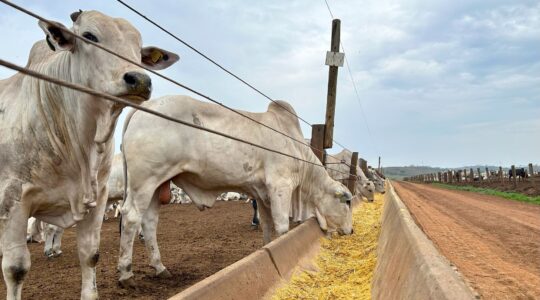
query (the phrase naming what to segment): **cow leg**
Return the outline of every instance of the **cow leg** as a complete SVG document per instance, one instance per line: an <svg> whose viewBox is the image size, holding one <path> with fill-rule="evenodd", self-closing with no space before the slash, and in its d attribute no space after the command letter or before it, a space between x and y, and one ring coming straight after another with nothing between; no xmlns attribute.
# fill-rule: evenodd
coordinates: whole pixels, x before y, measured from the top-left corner
<svg viewBox="0 0 540 300"><path fill-rule="evenodd" d="M153 197L148 209L143 216L142 225L142 230L144 237L146 248L149 254L150 265L154 268L156 272L156 276L162 278L170 278L171 276L170 272L168 271L162 263L159 248L157 242L157 228L159 217L159 207L160 205L158 197Z"/></svg>
<svg viewBox="0 0 540 300"><path fill-rule="evenodd" d="M261 228L263 232L263 244L265 245L271 242L272 236L272 217L270 212L270 208L263 202L265 201L259 201L258 204L258 209L260 217L260 222Z"/></svg>
<svg viewBox="0 0 540 300"><path fill-rule="evenodd" d="M79 258L82 275L81 299L97 299L98 295L96 281L96 265L99 259L99 254L100 232L103 220L103 216L106 206L107 189L103 189L99 195L99 199L95 208L91 209L84 219L77 223L77 242Z"/></svg>
<svg viewBox="0 0 540 300"><path fill-rule="evenodd" d="M26 241L26 231L28 216L20 206L20 201L10 211L11 217L8 221L4 230L2 249L3 254L2 261L2 270L7 289L6 299L10 300L21 299L21 295L23 283L25 276L29 270L31 265L30 255Z"/></svg>
<svg viewBox="0 0 540 300"><path fill-rule="evenodd" d="M44 255L49 258L54 256L53 250L54 234L53 230L52 225L44 223L45 239L44 251Z"/></svg>
<svg viewBox="0 0 540 300"><path fill-rule="evenodd" d="M119 263L118 264L118 269L120 273L119 284L125 288L135 288L136 286L133 276L132 265L132 257L134 240L142 221L142 217L146 211L154 195L154 191L150 191L138 193L128 190L127 198L122 208L122 219ZM133 202L138 201L137 204Z"/></svg>
<svg viewBox="0 0 540 300"><path fill-rule="evenodd" d="M60 227L56 227L56 226L53 240L53 244L52 249L55 257L57 257L61 255L62 253L61 246L62 242L62 238L64 231L64 229Z"/></svg>

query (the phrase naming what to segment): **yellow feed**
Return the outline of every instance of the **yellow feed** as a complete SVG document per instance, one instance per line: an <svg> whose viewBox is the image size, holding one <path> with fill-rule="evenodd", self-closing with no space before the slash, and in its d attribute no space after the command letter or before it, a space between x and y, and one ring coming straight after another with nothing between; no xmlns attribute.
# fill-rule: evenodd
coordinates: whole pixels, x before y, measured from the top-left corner
<svg viewBox="0 0 540 300"><path fill-rule="evenodd" d="M272 300L291 299L371 299L371 283L376 262L376 248L380 231L381 215L383 200L382 195L377 194L373 203L362 203L360 207L353 212L353 222L354 234L349 236L334 236L331 240L323 238L320 252L316 259L317 272L304 271L293 276L289 283L277 290L273 296Z"/></svg>

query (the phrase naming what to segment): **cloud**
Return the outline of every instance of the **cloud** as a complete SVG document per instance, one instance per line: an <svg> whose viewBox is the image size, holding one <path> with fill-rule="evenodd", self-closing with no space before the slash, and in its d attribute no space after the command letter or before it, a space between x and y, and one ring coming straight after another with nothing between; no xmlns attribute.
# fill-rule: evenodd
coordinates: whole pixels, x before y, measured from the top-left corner
<svg viewBox="0 0 540 300"><path fill-rule="evenodd" d="M540 109L540 3L532 0L388 1L368 0L360 2L351 0L329 1L334 15L342 20L341 37L359 94L359 101L345 66L339 69L335 138L371 161L382 155L384 165L404 165L426 163L444 166L457 166L467 163L527 163L539 159L536 149L540 148L538 116ZM173 0L161 1L159 6L150 1L132 0L131 4L274 99L284 99L292 103L299 115L313 123L322 123L324 119L328 70L324 63L325 52L329 49L331 20L324 2L304 1L184 1L181 6ZM16 2L50 18L69 24L69 14L79 8L100 10L110 15L126 18L140 30L146 45L155 45L179 53L181 62L163 73L232 107L250 111L265 111L269 101L113 1L96 1L92 2L51 0L46 3L31 1ZM0 48L0 57L25 65L30 46L44 35L34 21L5 6L0 6L0 31L10 46ZM170 94L190 94L184 90L153 76L154 97ZM511 144L528 143L516 156ZM13 73L0 67L0 75L3 79ZM369 128L365 124L358 101L362 103ZM310 129L303 125L305 136L310 134Z"/></svg>

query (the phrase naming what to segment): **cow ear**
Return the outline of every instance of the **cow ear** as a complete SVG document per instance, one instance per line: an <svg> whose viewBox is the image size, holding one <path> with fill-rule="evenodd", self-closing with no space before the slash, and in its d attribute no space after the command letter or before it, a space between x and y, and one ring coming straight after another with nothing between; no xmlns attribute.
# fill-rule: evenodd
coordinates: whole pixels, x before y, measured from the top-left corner
<svg viewBox="0 0 540 300"><path fill-rule="evenodd" d="M51 21L45 22L40 20L38 23L46 35L46 40L51 50L72 51L74 47L75 43L75 39L73 35L69 34L70 30L66 28L63 24L56 22Z"/></svg>
<svg viewBox="0 0 540 300"><path fill-rule="evenodd" d="M177 54L155 47L151 46L142 48L141 53L141 60L142 64L148 67L153 70L161 70L167 68L178 61L180 58Z"/></svg>

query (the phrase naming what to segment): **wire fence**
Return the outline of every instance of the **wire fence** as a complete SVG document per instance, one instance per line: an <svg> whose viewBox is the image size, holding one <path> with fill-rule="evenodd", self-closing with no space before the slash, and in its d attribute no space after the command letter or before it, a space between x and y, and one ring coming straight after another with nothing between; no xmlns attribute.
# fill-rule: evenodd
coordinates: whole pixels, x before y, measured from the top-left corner
<svg viewBox="0 0 540 300"><path fill-rule="evenodd" d="M165 28L132 6L121 0L115 0L133 12L167 34L193 51L219 68L244 84L268 100L274 103L309 126L314 126L312 124L292 111L289 110L285 107L280 104L265 93L237 75L196 48L192 45ZM349 149L341 143L334 139L331 140L336 144L344 149Z"/></svg>
<svg viewBox="0 0 540 300"><path fill-rule="evenodd" d="M247 141L238 137L231 136L231 135L183 121L150 109L140 105L134 104L124 99L94 90L87 87L60 80L17 65L4 60L0 59L0 65L38 79L43 80L68 88L99 97L155 115L173 122L228 138L249 145L268 151L307 163L321 167L325 167L317 162L313 162L273 149ZM193 93L226 109L252 121L253 122L309 148L313 151L325 152L316 148L308 144L291 136L254 119L236 110L231 108L212 98L153 70L141 64L123 56L95 42L89 40L71 31L62 29L63 32L83 42L94 46L125 61L137 66L159 77ZM53 25L50 21L37 14L11 2L4 0L0 0L3 3L40 21ZM355 175L336 170L326 167L328 169L344 174L355 176ZM327 156L334 157L331 155L327 154ZM118 1L125 5L122 1ZM297 115L293 113L297 118Z"/></svg>

